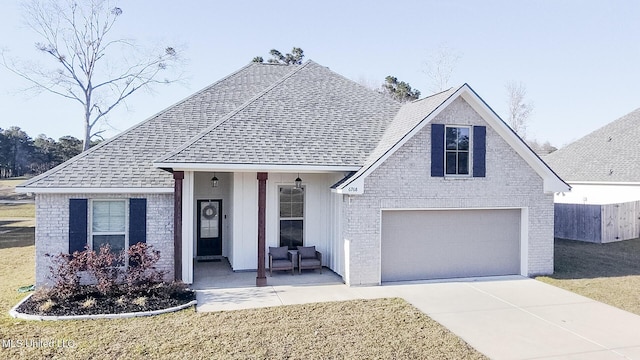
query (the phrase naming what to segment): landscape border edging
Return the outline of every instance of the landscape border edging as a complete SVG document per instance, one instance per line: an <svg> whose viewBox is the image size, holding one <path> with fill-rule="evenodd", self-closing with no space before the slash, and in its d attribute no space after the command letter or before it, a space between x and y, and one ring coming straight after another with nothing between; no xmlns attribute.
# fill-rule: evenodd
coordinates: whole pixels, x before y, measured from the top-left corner
<svg viewBox="0 0 640 360"><path fill-rule="evenodd" d="M17 310L20 305L34 294L29 294L9 310L9 315L14 318L26 320L51 321L68 320L78 320L101 319L118 319L138 317L150 316L173 312L188 308L197 304L197 300L193 300L185 304L180 305L164 309L158 310L112 314L77 315L61 316L35 315L22 313Z"/></svg>

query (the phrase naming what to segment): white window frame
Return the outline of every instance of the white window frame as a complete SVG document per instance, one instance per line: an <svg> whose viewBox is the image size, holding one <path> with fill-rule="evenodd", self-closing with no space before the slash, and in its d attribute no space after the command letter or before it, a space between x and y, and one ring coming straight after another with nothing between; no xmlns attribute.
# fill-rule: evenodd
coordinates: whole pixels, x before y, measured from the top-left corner
<svg viewBox="0 0 640 360"><path fill-rule="evenodd" d="M280 217L280 209L281 205L280 198L280 192L282 188L294 188L296 185L278 185L278 206L277 210L278 218L278 226L277 224L278 232L278 246L282 246L280 242L281 234L281 220L301 220L303 225L303 231L302 246L304 246L306 237L306 221L305 219L307 211L306 210L306 186L302 185L303 193L303 217Z"/></svg>
<svg viewBox="0 0 640 360"><path fill-rule="evenodd" d="M473 157L472 152L473 146L472 142L473 136L473 126L467 125L445 125L444 138L444 173L445 177L458 178L467 178L472 177L472 159ZM469 149L466 151L468 155L468 174L458 174L458 156L456 156L456 174L447 174L447 152L452 150L447 150L447 128L465 128L469 130ZM462 152L466 152L463 150L455 150L456 154Z"/></svg>
<svg viewBox="0 0 640 360"><path fill-rule="evenodd" d="M123 232L94 232L93 227L93 222L94 202L119 202L124 203L125 218L124 220L125 224L124 229L124 264L128 264L127 250L129 247L129 203L128 199L90 199L89 216L89 233L88 248L97 252L100 249L94 249L94 235L123 235Z"/></svg>

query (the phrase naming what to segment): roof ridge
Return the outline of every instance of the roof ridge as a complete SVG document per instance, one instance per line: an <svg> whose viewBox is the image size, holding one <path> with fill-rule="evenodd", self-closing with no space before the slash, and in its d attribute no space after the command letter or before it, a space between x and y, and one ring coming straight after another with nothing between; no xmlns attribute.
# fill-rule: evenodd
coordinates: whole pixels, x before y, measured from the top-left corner
<svg viewBox="0 0 640 360"><path fill-rule="evenodd" d="M559 153L562 154L562 150L572 147L576 144L582 143L585 139L587 140L596 134L612 126L625 119L629 116L637 112L640 112L640 108L631 111L619 117L614 120L603 125L597 128L583 136L575 140L561 148L547 155L549 156ZM556 154L552 158L557 156Z"/></svg>
<svg viewBox="0 0 640 360"><path fill-rule="evenodd" d="M422 101L441 94L449 91L455 88L452 86L447 89L434 93L423 98L417 99L410 102L408 103L414 103ZM458 88L462 87L464 84L458 87Z"/></svg>
<svg viewBox="0 0 640 360"><path fill-rule="evenodd" d="M372 93L377 94L381 98L386 100L392 103L399 104L401 108L403 104L399 101L376 90L377 89L372 89L353 80L339 73L332 70L328 67L314 62L310 59L307 61L327 69L337 76L351 83Z"/></svg>
<svg viewBox="0 0 640 360"><path fill-rule="evenodd" d="M268 87L233 110L225 115L217 121L201 131L186 141L174 150L164 155L153 162L162 161L179 153L191 145L205 136L217 127L224 123L254 102L262 97L291 77L314 62L309 60L303 64L298 66Z"/></svg>
<svg viewBox="0 0 640 360"><path fill-rule="evenodd" d="M91 148L86 150L57 166L16 186L18 187L25 187L62 170L72 164L114 141L138 128L177 106L198 95L199 95L222 82L236 75L242 71L252 66L256 66L256 63L251 62L236 71L203 88L195 93L188 96L171 105L166 107L158 112L142 121L135 124L123 131Z"/></svg>

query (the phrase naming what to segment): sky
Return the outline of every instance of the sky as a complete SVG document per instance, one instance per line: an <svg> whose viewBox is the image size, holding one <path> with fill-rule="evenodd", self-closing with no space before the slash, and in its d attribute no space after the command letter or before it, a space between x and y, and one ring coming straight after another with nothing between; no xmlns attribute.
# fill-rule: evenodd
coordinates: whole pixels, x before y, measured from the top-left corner
<svg viewBox="0 0 640 360"><path fill-rule="evenodd" d="M107 138L142 121L249 63L254 56L268 58L270 48L288 52L295 46L303 49L306 57L352 80L372 84L382 84L386 75L392 75L428 95L431 84L425 72L425 62L443 46L460 55L449 83L453 87L467 82L504 120L507 113L507 83L514 81L524 84L527 90L526 100L534 105L526 137L561 147L640 107L640 24L640 1L629 0L585 1L500 1L496 0L438 1L351 1L327 0L310 2L256 1L121 1L116 3L123 11L116 24L115 35L134 39L144 47L173 45L186 59L182 67L184 82L156 87L153 92L138 92L108 117ZM82 109L79 104L54 95L24 90L30 84L0 66L0 128L19 126L33 137L43 133L55 139L68 134L82 139ZM20 0L4 0L0 21L0 47L7 56L43 66L54 65L33 46L39 39L24 23Z"/></svg>

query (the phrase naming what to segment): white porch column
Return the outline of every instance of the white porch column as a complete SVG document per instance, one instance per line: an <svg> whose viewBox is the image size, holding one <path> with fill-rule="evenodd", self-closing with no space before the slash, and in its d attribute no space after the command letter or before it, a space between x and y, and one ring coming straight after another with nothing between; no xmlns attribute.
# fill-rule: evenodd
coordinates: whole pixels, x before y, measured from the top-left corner
<svg viewBox="0 0 640 360"><path fill-rule="evenodd" d="M194 239L193 231L194 227L194 180L195 176L193 171L185 171L183 183L182 212L183 217L182 220L182 282L189 284L193 283L193 255L194 251L193 247Z"/></svg>

